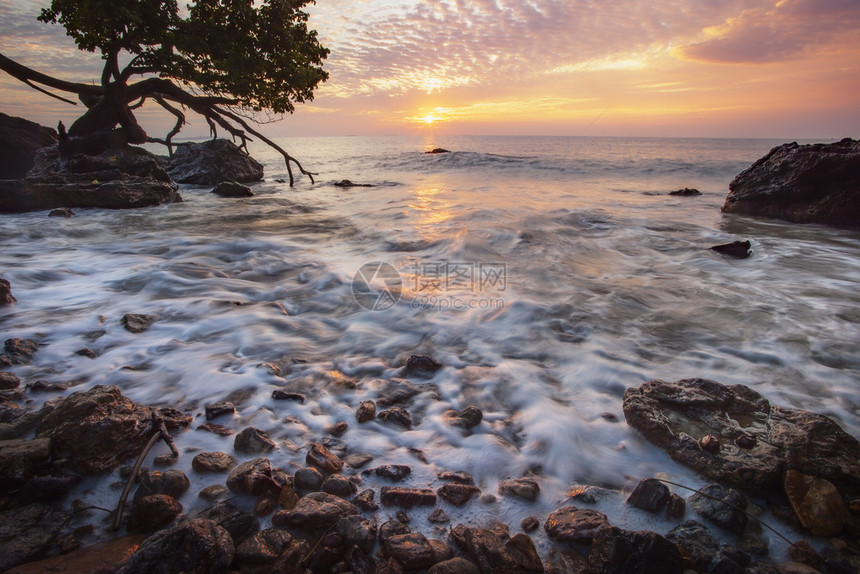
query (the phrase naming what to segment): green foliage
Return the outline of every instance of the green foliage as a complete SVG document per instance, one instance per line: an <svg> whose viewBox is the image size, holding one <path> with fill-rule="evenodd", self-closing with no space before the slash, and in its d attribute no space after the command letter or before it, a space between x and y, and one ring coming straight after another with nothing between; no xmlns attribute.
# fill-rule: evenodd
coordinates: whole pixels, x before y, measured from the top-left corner
<svg viewBox="0 0 860 574"><path fill-rule="evenodd" d="M313 90L329 76L321 66L330 51L319 44L316 32L307 28L308 14L300 9L312 0L195 0L181 10L175 0L52 0L50 7L42 11L39 19L44 22L62 24L81 50L101 52L106 61L103 82L114 81L124 83L133 75L156 74L165 79L175 80L207 95L231 98L239 106L255 110L270 109L277 113L293 112L295 104L313 99ZM124 52L129 63L121 72L117 63Z"/></svg>

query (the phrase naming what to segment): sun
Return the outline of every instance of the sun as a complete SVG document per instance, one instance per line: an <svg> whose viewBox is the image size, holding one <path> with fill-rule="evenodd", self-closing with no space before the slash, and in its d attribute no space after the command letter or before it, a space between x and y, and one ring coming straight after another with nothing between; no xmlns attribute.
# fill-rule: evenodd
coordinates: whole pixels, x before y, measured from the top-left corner
<svg viewBox="0 0 860 574"><path fill-rule="evenodd" d="M434 123L437 119L434 115L430 114L428 114L422 118L422 120L425 124L430 125Z"/></svg>

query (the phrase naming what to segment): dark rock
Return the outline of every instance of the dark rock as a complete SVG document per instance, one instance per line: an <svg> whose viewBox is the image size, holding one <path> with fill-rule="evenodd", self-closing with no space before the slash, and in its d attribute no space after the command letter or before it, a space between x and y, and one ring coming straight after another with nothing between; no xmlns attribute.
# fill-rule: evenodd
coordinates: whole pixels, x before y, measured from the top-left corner
<svg viewBox="0 0 860 574"><path fill-rule="evenodd" d="M274 451L277 447L276 443L270 439L265 431L252 427L247 427L238 433L234 440L234 451L241 453L257 454Z"/></svg>
<svg viewBox="0 0 860 574"><path fill-rule="evenodd" d="M649 478L641 480L626 501L626 503L641 509L652 513L656 513L663 509L668 502L671 493L666 485L657 479Z"/></svg>
<svg viewBox="0 0 860 574"><path fill-rule="evenodd" d="M372 550L376 542L378 528L376 522L364 518L358 515L352 515L341 518L336 525L336 531L347 546L355 545L367 554Z"/></svg>
<svg viewBox="0 0 860 574"><path fill-rule="evenodd" d="M544 567L541 560L534 543L528 535L522 533L518 533L505 542L505 548L512 557L522 572L533 572L540 573L544 572Z"/></svg>
<svg viewBox="0 0 860 574"><path fill-rule="evenodd" d="M468 528L465 531L465 541L468 552L483 572L501 573L506 572L512 573L520 571L518 565L514 557L505 546L506 538L497 532L490 529Z"/></svg>
<svg viewBox="0 0 860 574"><path fill-rule="evenodd" d="M20 386L20 379L14 373L4 372L0 372L0 390L9 390L17 388Z"/></svg>
<svg viewBox="0 0 860 574"><path fill-rule="evenodd" d="M433 565L434 561L434 555L432 547L427 539L423 534L417 533L401 534L392 536L386 539L384 546L384 550L387 556L391 557L398 561L406 570L418 570L425 569Z"/></svg>
<svg viewBox="0 0 860 574"><path fill-rule="evenodd" d="M169 529L160 531L144 541L117 574L131 574L165 572L182 572L186 574L227 574L234 559L234 545L227 531L217 524L209 520L198 518L178 523Z"/></svg>
<svg viewBox="0 0 860 574"><path fill-rule="evenodd" d="M790 470L786 472L784 483L785 492L794 511L801 524L815 536L830 537L835 536L840 533L846 524L847 514L845 506L841 496L832 483L825 479L806 475L794 470Z"/></svg>
<svg viewBox="0 0 860 574"><path fill-rule="evenodd" d="M788 547L788 553L790 558L794 561L809 566L821 571L824 565L822 557L819 554L806 540L799 540Z"/></svg>
<svg viewBox="0 0 860 574"><path fill-rule="evenodd" d="M70 218L74 216L74 212L70 208L66 207L59 208L53 209L49 212L49 217L59 217Z"/></svg>
<svg viewBox="0 0 860 574"><path fill-rule="evenodd" d="M53 129L45 127L25 119L11 116L0 113L0 180L23 178L32 167L37 149L57 145L57 132Z"/></svg>
<svg viewBox="0 0 860 574"><path fill-rule="evenodd" d="M62 392L68 388L68 383L55 383L40 379L26 385L27 390L33 393L46 392Z"/></svg>
<svg viewBox="0 0 860 574"><path fill-rule="evenodd" d="M583 574L587 564L587 557L575 550L555 548L550 548L545 567L546 574Z"/></svg>
<svg viewBox="0 0 860 574"><path fill-rule="evenodd" d="M406 429L411 429L413 424L410 414L404 409L400 407L393 407L393 408L380 412L377 416L380 420L397 424Z"/></svg>
<svg viewBox="0 0 860 574"><path fill-rule="evenodd" d="M345 498L354 494L357 492L357 485L342 474L333 474L326 478L322 485L322 490L327 493L335 495L340 497Z"/></svg>
<svg viewBox="0 0 860 574"><path fill-rule="evenodd" d="M703 450L714 453L719 452L721 448L719 438L713 435L706 435L699 440L699 443Z"/></svg>
<svg viewBox="0 0 860 574"><path fill-rule="evenodd" d="M356 495L356 496L351 502L362 511L371 512L378 510L379 506L375 501L375 492L371 489L366 489Z"/></svg>
<svg viewBox="0 0 860 574"><path fill-rule="evenodd" d="M666 515L668 519L679 520L683 518L686 512L686 501L681 497L673 493L669 498L666 507Z"/></svg>
<svg viewBox="0 0 860 574"><path fill-rule="evenodd" d="M640 431L649 441L666 451L673 459L712 479L758 495L782 491L782 474L790 468L809 475L827 479L846 495L860 491L860 443L827 417L807 411L772 405L763 396L743 385L726 386L704 379L687 379L672 383L653 380L625 393L623 407L628 424ZM708 452L699 447L699 439L707 434L721 437L722 447L719 452ZM742 449L733 445L733 439L741 433L757 437L752 449Z"/></svg>
<svg viewBox="0 0 860 574"><path fill-rule="evenodd" d="M94 351L88 348L83 348L75 351L75 355L82 356L92 359L96 359L97 355Z"/></svg>
<svg viewBox="0 0 860 574"><path fill-rule="evenodd" d="M481 490L476 486L468 484L451 483L442 485L436 492L438 497L455 506L462 506L475 496L480 494Z"/></svg>
<svg viewBox="0 0 860 574"><path fill-rule="evenodd" d="M406 379L400 378L390 378L392 379L377 380L378 405L384 407L395 405L407 405L413 397L428 391L433 392L437 390L437 386L430 384L416 384Z"/></svg>
<svg viewBox="0 0 860 574"><path fill-rule="evenodd" d="M374 187L373 184L365 184L355 183L348 179L344 179L334 183L334 186L347 188L350 187Z"/></svg>
<svg viewBox="0 0 860 574"><path fill-rule="evenodd" d="M6 279L0 278L0 306L10 305L18 300L12 295L10 282Z"/></svg>
<svg viewBox="0 0 860 574"><path fill-rule="evenodd" d="M751 242L748 240L737 240L731 243L716 245L711 247L710 249L725 255L739 259L743 259L748 258L751 254Z"/></svg>
<svg viewBox="0 0 860 574"><path fill-rule="evenodd" d="M446 153L450 153L450 151L446 149L442 148L434 148L434 149L427 151L423 152L426 154L435 154Z"/></svg>
<svg viewBox="0 0 860 574"><path fill-rule="evenodd" d="M121 319L120 322L127 330L133 333L140 333L146 331L151 325L154 319L154 317L150 315L129 313L124 315Z"/></svg>
<svg viewBox="0 0 860 574"><path fill-rule="evenodd" d="M474 485L474 478L470 475L464 472L458 472L444 471L436 475L440 480L444 480L453 482L461 484Z"/></svg>
<svg viewBox="0 0 860 574"><path fill-rule="evenodd" d="M540 488L538 484L534 479L528 478L519 478L500 482L499 487L499 493L505 496L511 496L531 502L536 501L540 493Z"/></svg>
<svg viewBox="0 0 860 574"><path fill-rule="evenodd" d="M443 364L429 356L423 355L413 355L408 358L405 368L407 372L430 373L434 373L443 368Z"/></svg>
<svg viewBox="0 0 860 574"><path fill-rule="evenodd" d="M449 422L454 425L469 429L473 428L479 425L483 418L483 414L481 410L474 406L470 406L451 418Z"/></svg>
<svg viewBox="0 0 860 574"><path fill-rule="evenodd" d="M391 537L397 535L410 534L411 530L406 522L399 520L388 520L379 527L378 534L379 540L381 545L384 546L387 540Z"/></svg>
<svg viewBox="0 0 860 574"><path fill-rule="evenodd" d="M734 443L739 447L745 449L750 449L754 447L756 443L756 437L744 434L742 434L735 438Z"/></svg>
<svg viewBox="0 0 860 574"><path fill-rule="evenodd" d="M636 532L623 530L615 527L607 527L597 532L591 546L585 574L681 574L684 570L683 559L676 546L655 532Z"/></svg>
<svg viewBox="0 0 860 574"><path fill-rule="evenodd" d="M182 513L183 509L182 505L173 497L165 494L152 494L136 498L129 516L128 527L130 531L144 532L157 530L166 526Z"/></svg>
<svg viewBox="0 0 860 574"><path fill-rule="evenodd" d="M197 430L202 430L207 432L211 432L220 436L229 436L234 434L234 430L228 428L222 425L213 423L204 423L197 427Z"/></svg>
<svg viewBox="0 0 860 574"><path fill-rule="evenodd" d="M735 489L725 487L718 484L712 484L702 488L689 498L690 503L695 511L719 526L737 534L742 534L746 527L748 518L745 512L747 504L746 497Z"/></svg>
<svg viewBox="0 0 860 574"><path fill-rule="evenodd" d="M220 452L204 452L196 455L192 460L192 468L196 471L202 473L214 473L227 472L236 465L237 461L233 457L226 453Z"/></svg>
<svg viewBox="0 0 860 574"><path fill-rule="evenodd" d="M523 531L528 532L532 532L538 529L540 525L540 523L538 519L534 517L528 517L523 519L520 525Z"/></svg>
<svg viewBox="0 0 860 574"><path fill-rule="evenodd" d="M149 470L140 470L139 479L139 484L133 499L135 502L143 497L158 494L163 494L178 499L190 488L190 481L182 471L173 469L162 472Z"/></svg>
<svg viewBox="0 0 860 574"><path fill-rule="evenodd" d="M427 574L481 574L480 568L475 564L463 558L455 557L448 560L433 565L427 572Z"/></svg>
<svg viewBox="0 0 860 574"><path fill-rule="evenodd" d="M35 503L25 506L19 507L0 513L0 563L0 571L4 572L9 568L45 557L70 516L59 508L45 503Z"/></svg>
<svg viewBox="0 0 860 574"><path fill-rule="evenodd" d="M339 497L323 492L312 492L301 498L295 509L279 511L272 516L272 525L283 527L295 527L312 531L325 529L335 524L345 516L358 514L358 508L349 502Z"/></svg>
<svg viewBox="0 0 860 574"><path fill-rule="evenodd" d="M274 390L271 397L275 400L283 401L288 400L298 402L303 404L306 398L305 395L298 393L288 392L280 390Z"/></svg>
<svg viewBox="0 0 860 574"><path fill-rule="evenodd" d="M198 496L203 499L212 502L216 501L226 495L229 491L226 486L219 484L211 485L200 490Z"/></svg>
<svg viewBox="0 0 860 574"><path fill-rule="evenodd" d="M363 471L361 475L374 475L379 477L388 479L395 482L399 482L404 480L411 475L412 469L407 465L388 465L386 464Z"/></svg>
<svg viewBox="0 0 860 574"><path fill-rule="evenodd" d="M205 406L205 415L207 420L211 420L223 415L232 415L236 413L235 405L231 402L221 402L219 403L215 403Z"/></svg>
<svg viewBox="0 0 860 574"><path fill-rule="evenodd" d="M318 468L323 472L330 474L340 472L344 465L343 461L325 446L319 443L311 443L310 448L306 456L306 462Z"/></svg>
<svg viewBox="0 0 860 574"><path fill-rule="evenodd" d="M242 567L261 567L270 565L293 543L293 536L285 530L278 528L268 528L258 532L252 536L247 538L236 547L235 554L235 562Z"/></svg>
<svg viewBox="0 0 860 574"><path fill-rule="evenodd" d="M374 419L376 415L376 404L371 400L366 400L361 403L356 412L356 419L359 424L364 423Z"/></svg>
<svg viewBox="0 0 860 574"><path fill-rule="evenodd" d="M683 188L678 190L670 192L669 195L674 196L698 196L703 194L700 191L694 188Z"/></svg>
<svg viewBox="0 0 860 574"><path fill-rule="evenodd" d="M298 491L303 492L320 490L324 481L324 477L316 468L310 467L304 467L297 470L295 473L293 481L294 488Z"/></svg>
<svg viewBox="0 0 860 574"><path fill-rule="evenodd" d="M781 219L798 223L817 223L857 229L860 225L860 142L847 138L837 143L808 145L786 144L776 147L732 180L722 211L728 213L735 213Z"/></svg>
<svg viewBox="0 0 860 574"><path fill-rule="evenodd" d="M202 143L178 146L170 162L168 172L175 182L202 185L215 185L224 181L232 181L243 183L258 181L263 178L263 166L230 141L223 139L216 139Z"/></svg>
<svg viewBox="0 0 860 574"><path fill-rule="evenodd" d="M353 453L344 457L343 460L345 464L354 469L358 469L363 467L373 460L372 456L366 453Z"/></svg>
<svg viewBox="0 0 860 574"><path fill-rule="evenodd" d="M258 519L251 514L240 510L227 501L222 501L213 506L198 513L196 517L212 521L223 527L228 533L235 546L237 546L243 541L254 534L259 531L260 524Z"/></svg>
<svg viewBox="0 0 860 574"><path fill-rule="evenodd" d="M603 513L590 509L583 509L572 505L568 505L553 512L549 515L544 525L545 530L550 538L558 542L575 542L588 543L592 541L600 530L609 526L608 518Z"/></svg>
<svg viewBox="0 0 860 574"><path fill-rule="evenodd" d="M348 429L348 425L345 421L341 421L326 428L324 432L333 436L339 437L346 433Z"/></svg>
<svg viewBox="0 0 860 574"><path fill-rule="evenodd" d="M409 508L416 506L434 506L436 503L436 496L430 488L417 488L393 487L383 486L381 489L381 501L384 506L399 506Z"/></svg>
<svg viewBox="0 0 860 574"><path fill-rule="evenodd" d="M28 440L18 438L0 442L0 487L5 491L13 491L18 489L33 478L36 470L49 461L51 454L51 442L49 438L36 438Z"/></svg>
<svg viewBox="0 0 860 574"><path fill-rule="evenodd" d="M445 511L441 508L436 508L427 518L428 522L436 524L441 524L450 522L450 518Z"/></svg>
<svg viewBox="0 0 860 574"><path fill-rule="evenodd" d="M17 365L29 364L32 360L34 355L38 350L40 346L38 342L34 340L28 339L11 338L4 341L4 347L6 354L10 359L12 364L19 364Z"/></svg>
<svg viewBox="0 0 860 574"><path fill-rule="evenodd" d="M273 478L270 462L267 458L260 457L240 464L232 470L226 481L227 487L236 494L247 494L255 497L268 492L279 492L280 488Z"/></svg>
<svg viewBox="0 0 860 574"><path fill-rule="evenodd" d="M255 196L249 187L234 181L225 181L218 184L210 193L226 198L242 198Z"/></svg>
<svg viewBox="0 0 860 574"><path fill-rule="evenodd" d="M708 531L706 527L696 521L690 520L674 528L665 537L678 548L682 556L690 562L688 566L696 571L705 573L734 574L743 574L751 559L740 551L725 544L721 545Z"/></svg>
<svg viewBox="0 0 860 574"><path fill-rule="evenodd" d="M18 493L18 504L22 505L34 502L40 502L59 501L73 489L80 482L81 476L74 474L53 474L45 476L35 476L22 485Z"/></svg>

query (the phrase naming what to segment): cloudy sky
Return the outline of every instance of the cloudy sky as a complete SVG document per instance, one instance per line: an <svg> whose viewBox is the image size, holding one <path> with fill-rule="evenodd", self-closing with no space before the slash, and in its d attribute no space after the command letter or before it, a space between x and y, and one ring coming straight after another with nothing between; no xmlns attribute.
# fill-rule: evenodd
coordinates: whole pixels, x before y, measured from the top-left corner
<svg viewBox="0 0 860 574"><path fill-rule="evenodd" d="M332 52L326 66L332 77L317 93L314 103L299 106L295 114L265 128L271 135L409 134L426 132L461 134L525 134L712 137L838 138L860 134L860 0L430 0L321 0L310 8L312 25ZM78 53L60 27L41 24L34 19L47 0L0 0L0 53L43 71L76 80L96 80L101 68L98 58ZM74 118L80 110L38 94L4 75L0 80L0 112L30 117L54 126L57 117ZM189 129L205 132L205 124L197 119ZM154 115L146 120L158 124Z"/></svg>

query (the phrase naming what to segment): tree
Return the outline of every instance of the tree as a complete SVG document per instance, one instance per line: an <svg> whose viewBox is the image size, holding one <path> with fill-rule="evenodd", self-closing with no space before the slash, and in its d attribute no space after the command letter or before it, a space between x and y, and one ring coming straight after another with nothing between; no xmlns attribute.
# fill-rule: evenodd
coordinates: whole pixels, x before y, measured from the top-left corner
<svg viewBox="0 0 860 574"><path fill-rule="evenodd" d="M246 148L250 133L283 155L293 185L292 162L313 181L313 174L304 170L298 161L272 141L251 127L249 123L259 123L255 112L293 113L294 104L312 100L314 89L329 76L321 67L330 50L319 44L316 31L307 29L308 14L300 9L313 0L194 0L182 9L175 0L52 0L50 7L41 11L39 21L62 25L81 51L100 52L105 63L99 84L69 82L32 70L0 54L0 69L40 91L70 103L74 102L50 92L46 88L75 94L88 110L69 128L68 136L89 136L118 130L127 143L157 142L172 148L172 140L186 122L185 111L190 110L206 118L214 138L219 125ZM173 129L162 139L149 137L135 119L133 111L151 99L177 119Z"/></svg>

